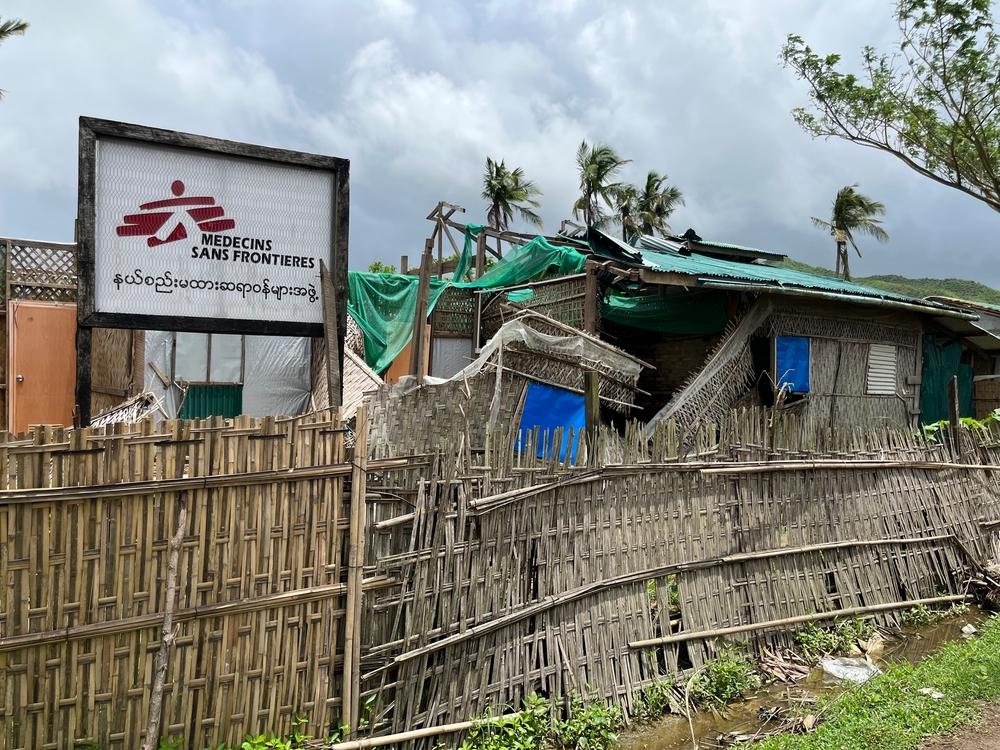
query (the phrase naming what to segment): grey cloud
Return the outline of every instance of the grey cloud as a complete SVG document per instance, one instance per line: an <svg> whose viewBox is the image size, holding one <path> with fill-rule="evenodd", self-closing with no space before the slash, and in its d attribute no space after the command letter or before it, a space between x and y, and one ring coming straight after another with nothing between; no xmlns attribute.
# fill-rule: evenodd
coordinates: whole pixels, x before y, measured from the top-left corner
<svg viewBox="0 0 1000 750"><path fill-rule="evenodd" d="M98 0L86 7L64 0L42 4L21 0L3 11L33 21L30 34L0 47L0 84L11 92L0 107L0 233L68 239L74 214L76 117L93 114L220 136L331 153L352 158L352 267L419 252L429 226L423 217L438 199L465 204L469 221L481 220L480 173L486 153L520 164L545 192L543 216L551 230L567 215L577 189L572 156L580 139L608 141L633 161L624 174L637 181L649 167L667 172L688 198L673 220L679 230L692 225L705 236L782 250L809 262L830 262L829 239L809 224L810 215L825 215L837 187L853 182L888 205L889 246L868 246L856 272L964 276L1000 285L1000 268L992 261L995 214L976 202L920 178L886 156L837 143L811 140L796 128L788 112L806 99L804 89L778 62L778 50L787 32L801 33L818 49L855 54L865 42L885 46L894 39L890 4L858 0L819 4L788 0L754 3L708 0L693 3L556 1L550 2L328 2L317 0L283 3L230 0L211 4Z"/></svg>

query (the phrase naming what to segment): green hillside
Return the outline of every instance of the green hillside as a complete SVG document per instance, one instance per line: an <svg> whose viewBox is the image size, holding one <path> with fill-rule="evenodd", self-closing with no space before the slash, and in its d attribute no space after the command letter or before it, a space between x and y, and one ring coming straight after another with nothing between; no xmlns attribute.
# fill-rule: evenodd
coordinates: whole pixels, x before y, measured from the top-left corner
<svg viewBox="0 0 1000 750"><path fill-rule="evenodd" d="M978 282L960 279L943 279L921 278L913 279L898 275L877 275L865 277L857 277L852 280L858 283L917 298L923 298L929 296L943 296L963 299L986 304L1000 306L1000 291ZM834 272L828 269L788 259L775 264L781 267L813 273L835 278Z"/></svg>

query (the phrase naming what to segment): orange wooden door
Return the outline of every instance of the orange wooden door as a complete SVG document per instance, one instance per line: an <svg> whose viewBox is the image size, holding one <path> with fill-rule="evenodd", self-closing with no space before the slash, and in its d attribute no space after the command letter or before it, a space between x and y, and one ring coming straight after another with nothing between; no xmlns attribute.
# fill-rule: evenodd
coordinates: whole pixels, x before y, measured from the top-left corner
<svg viewBox="0 0 1000 750"><path fill-rule="evenodd" d="M8 302L8 337L9 347L8 378L9 382L8 417L9 429L19 434L33 424L49 424L72 425L75 396L76 360L75 342L77 323L77 313L75 304L18 301Z"/></svg>

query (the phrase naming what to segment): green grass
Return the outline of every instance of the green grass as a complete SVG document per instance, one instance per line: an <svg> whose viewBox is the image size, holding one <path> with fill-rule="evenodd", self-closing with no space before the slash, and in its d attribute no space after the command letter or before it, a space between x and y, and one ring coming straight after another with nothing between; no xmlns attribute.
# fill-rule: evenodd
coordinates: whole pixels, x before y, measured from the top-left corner
<svg viewBox="0 0 1000 750"><path fill-rule="evenodd" d="M905 663L893 665L884 674L831 700L822 706L822 722L814 733L802 735L784 735L742 748L747 750L849 750L876 747L886 750L907 750L918 747L925 737L946 733L957 726L971 722L978 714L976 701L1000 699L1000 617L994 617L983 629L982 636L969 642L954 641L915 666ZM944 694L944 698L937 700L917 692L926 686Z"/></svg>
<svg viewBox="0 0 1000 750"><path fill-rule="evenodd" d="M852 280L858 283L917 298L923 298L929 296L946 296L991 305L1000 306L1000 291L979 282L960 279L909 278L899 275L876 275L865 277L856 277ZM776 266L836 278L833 270L787 259L775 264Z"/></svg>

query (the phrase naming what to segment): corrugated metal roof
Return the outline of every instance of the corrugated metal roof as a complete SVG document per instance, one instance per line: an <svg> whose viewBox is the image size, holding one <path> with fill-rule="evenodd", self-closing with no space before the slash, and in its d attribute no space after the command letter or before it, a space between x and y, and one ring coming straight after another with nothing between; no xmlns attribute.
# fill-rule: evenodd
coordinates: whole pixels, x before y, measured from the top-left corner
<svg viewBox="0 0 1000 750"><path fill-rule="evenodd" d="M734 250L767 258L777 260L781 260L787 257L785 254L762 250L762 249L730 243L701 239L696 244L708 247L718 248L728 250Z"/></svg>
<svg viewBox="0 0 1000 750"><path fill-rule="evenodd" d="M633 249L641 255L644 266L653 270L691 275L703 281L724 280L773 286L779 289L784 287L814 290L856 296L899 301L931 308L952 309L948 305L919 299L856 283L801 271L754 263L748 263L719 259L696 253L686 255L679 253L680 243L665 239L647 236L642 236L641 247Z"/></svg>

